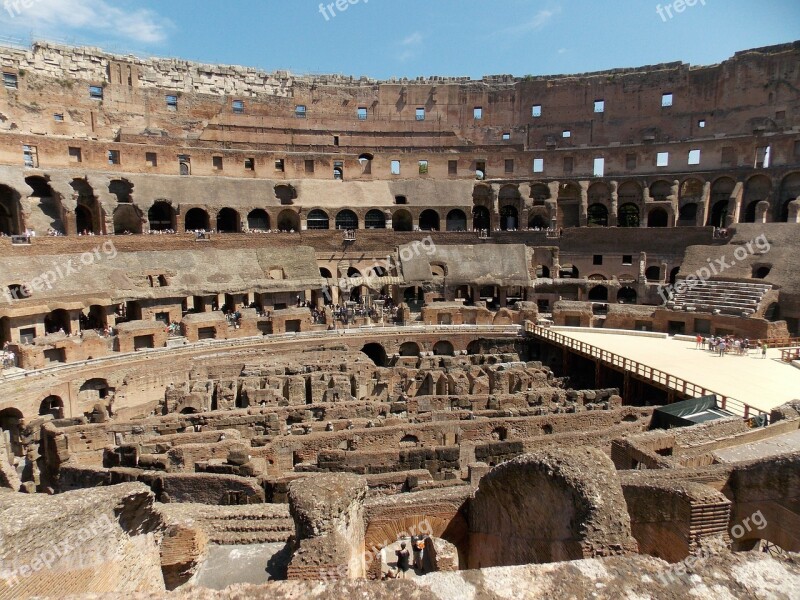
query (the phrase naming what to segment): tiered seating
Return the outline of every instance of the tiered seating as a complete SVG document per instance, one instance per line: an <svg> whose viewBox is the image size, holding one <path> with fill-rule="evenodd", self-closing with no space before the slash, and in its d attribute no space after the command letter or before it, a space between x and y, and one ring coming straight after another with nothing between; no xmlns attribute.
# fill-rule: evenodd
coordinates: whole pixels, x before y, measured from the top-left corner
<svg viewBox="0 0 800 600"><path fill-rule="evenodd" d="M669 309L703 312L741 316L750 316L756 312L765 293L773 288L770 284L756 283L748 283L715 280L711 281L699 281L692 287L688 287L675 294L666 305Z"/></svg>

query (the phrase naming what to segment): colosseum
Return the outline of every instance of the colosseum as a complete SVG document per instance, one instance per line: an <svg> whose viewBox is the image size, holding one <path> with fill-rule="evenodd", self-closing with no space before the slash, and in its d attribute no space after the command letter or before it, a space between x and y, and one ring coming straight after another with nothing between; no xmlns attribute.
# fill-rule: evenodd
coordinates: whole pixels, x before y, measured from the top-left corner
<svg viewBox="0 0 800 600"><path fill-rule="evenodd" d="M37 597L212 598L781 598L800 598L800 263L800 42L747 50L711 67L676 63L563 76L393 79L315 76L134 56L41 42L27 48L0 47L4 92L0 100L0 342L0 600Z"/></svg>

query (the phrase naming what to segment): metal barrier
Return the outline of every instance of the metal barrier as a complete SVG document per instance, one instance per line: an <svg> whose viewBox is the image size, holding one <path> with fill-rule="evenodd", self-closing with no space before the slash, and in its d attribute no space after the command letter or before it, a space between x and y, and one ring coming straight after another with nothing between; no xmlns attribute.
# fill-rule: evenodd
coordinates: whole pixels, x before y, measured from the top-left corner
<svg viewBox="0 0 800 600"><path fill-rule="evenodd" d="M699 397L715 394L720 400L721 408L748 419L752 416L768 414L739 400L729 397L656 368L648 366L585 342L564 335L556 331L536 325L529 321L525 325L525 331L530 334L555 343L574 351L580 355L598 360L609 366L618 368L647 380L667 390L674 390L690 397Z"/></svg>
<svg viewBox="0 0 800 600"><path fill-rule="evenodd" d="M781 361L789 363L796 360L800 360L800 348L791 348L787 349L781 350Z"/></svg>

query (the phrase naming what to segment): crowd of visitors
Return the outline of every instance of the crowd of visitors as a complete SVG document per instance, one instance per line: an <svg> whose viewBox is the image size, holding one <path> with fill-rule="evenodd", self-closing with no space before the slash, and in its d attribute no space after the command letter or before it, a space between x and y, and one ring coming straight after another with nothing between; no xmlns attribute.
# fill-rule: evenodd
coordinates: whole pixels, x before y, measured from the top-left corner
<svg viewBox="0 0 800 600"><path fill-rule="evenodd" d="M761 357L765 359L768 347L766 343L759 344L752 342L747 338L736 337L732 335L722 336L711 336L707 338L701 335L696 335L696 349L707 350L723 358L726 354L738 356L745 356L749 355L750 350L761 350Z"/></svg>

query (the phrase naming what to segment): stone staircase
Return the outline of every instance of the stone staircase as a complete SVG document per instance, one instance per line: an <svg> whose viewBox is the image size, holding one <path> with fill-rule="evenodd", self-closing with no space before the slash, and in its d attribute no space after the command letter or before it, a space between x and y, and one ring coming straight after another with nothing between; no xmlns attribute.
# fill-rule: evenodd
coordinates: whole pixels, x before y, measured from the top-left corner
<svg viewBox="0 0 800 600"><path fill-rule="evenodd" d="M227 507L215 507L225 509L210 511L202 517L203 525L211 543L222 545L242 545L286 542L294 532L294 524L286 504L257 504Z"/></svg>
<svg viewBox="0 0 800 600"><path fill-rule="evenodd" d="M666 307L676 311L699 312L707 312L739 316L751 316L756 313L763 298L767 291L771 290L772 286L768 284L725 281L699 281L692 287L687 286L679 293L675 293L671 299L666 303Z"/></svg>

